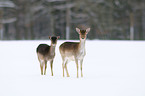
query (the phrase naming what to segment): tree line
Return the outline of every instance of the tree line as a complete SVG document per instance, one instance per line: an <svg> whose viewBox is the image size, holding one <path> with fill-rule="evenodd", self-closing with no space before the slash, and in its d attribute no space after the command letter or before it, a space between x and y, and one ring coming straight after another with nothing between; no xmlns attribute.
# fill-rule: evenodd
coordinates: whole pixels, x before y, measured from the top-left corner
<svg viewBox="0 0 145 96"><path fill-rule="evenodd" d="M130 40L128 39L137 40L144 40L145 38L145 4L144 0L0 0L0 25L1 39L8 40L27 40L44 39L48 39L48 36L56 35L61 37L61 39L77 39L78 37L77 33L75 30L76 27L84 26L92 28L91 29L90 33L88 35L88 39L96 39L123 40Z"/></svg>

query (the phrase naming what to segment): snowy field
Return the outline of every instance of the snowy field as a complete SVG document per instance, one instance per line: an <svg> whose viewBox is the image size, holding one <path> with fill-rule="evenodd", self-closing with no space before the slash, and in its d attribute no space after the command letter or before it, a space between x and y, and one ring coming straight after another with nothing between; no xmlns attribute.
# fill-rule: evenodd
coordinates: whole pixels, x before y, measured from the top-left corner
<svg viewBox="0 0 145 96"><path fill-rule="evenodd" d="M46 41L40 40L42 41L0 41L0 96L145 96L145 41L110 41L92 40L94 41L88 40L86 42L86 51L87 53L84 59L83 68L84 77L76 78L76 67L75 62L70 62L68 65L68 70L70 74L69 79L68 77L62 78L62 61L59 52L58 48L60 44L65 41L58 41L56 49L56 55L54 63L54 77L50 76L50 67L48 61L47 76L40 76L40 71L39 64L36 53L36 47L41 43L45 43L50 44L50 41L44 40Z"/></svg>

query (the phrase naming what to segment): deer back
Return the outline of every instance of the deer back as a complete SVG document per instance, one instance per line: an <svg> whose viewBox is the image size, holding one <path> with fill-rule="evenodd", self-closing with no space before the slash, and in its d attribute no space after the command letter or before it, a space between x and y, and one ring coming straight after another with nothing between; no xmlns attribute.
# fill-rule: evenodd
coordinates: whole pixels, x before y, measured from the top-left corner
<svg viewBox="0 0 145 96"><path fill-rule="evenodd" d="M46 44L40 44L37 48L37 53L44 55L43 56L47 55L50 49L50 46Z"/></svg>
<svg viewBox="0 0 145 96"><path fill-rule="evenodd" d="M63 42L65 43L61 44L59 48L61 55L68 56L76 55L78 51L79 46L79 42Z"/></svg>

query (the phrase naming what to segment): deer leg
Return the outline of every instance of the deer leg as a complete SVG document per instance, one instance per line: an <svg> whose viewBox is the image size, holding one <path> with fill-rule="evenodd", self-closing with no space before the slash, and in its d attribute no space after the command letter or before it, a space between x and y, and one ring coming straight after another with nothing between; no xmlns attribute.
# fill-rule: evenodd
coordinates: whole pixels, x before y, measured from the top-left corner
<svg viewBox="0 0 145 96"><path fill-rule="evenodd" d="M40 67L41 75L43 75L43 62L41 62L41 61L38 56L38 59L40 63Z"/></svg>
<svg viewBox="0 0 145 96"><path fill-rule="evenodd" d="M41 75L43 75L43 67L41 63L40 65Z"/></svg>
<svg viewBox="0 0 145 96"><path fill-rule="evenodd" d="M47 63L47 61L43 61L45 62L45 66L44 75L46 75Z"/></svg>
<svg viewBox="0 0 145 96"><path fill-rule="evenodd" d="M81 67L80 66L81 72L81 77L83 77L82 66L83 60L84 59L80 60L80 65Z"/></svg>
<svg viewBox="0 0 145 96"><path fill-rule="evenodd" d="M67 67L68 61L68 59L65 63L65 67L67 75L67 77L70 77L68 71Z"/></svg>
<svg viewBox="0 0 145 96"><path fill-rule="evenodd" d="M79 60L75 59L77 70L77 79L79 77L78 74L78 61Z"/></svg>
<svg viewBox="0 0 145 96"><path fill-rule="evenodd" d="M63 59L62 67L63 69L63 78L64 76L64 67L65 69L64 63L65 63Z"/></svg>
<svg viewBox="0 0 145 96"><path fill-rule="evenodd" d="M51 72L52 77L53 75L53 60L51 60L50 62Z"/></svg>

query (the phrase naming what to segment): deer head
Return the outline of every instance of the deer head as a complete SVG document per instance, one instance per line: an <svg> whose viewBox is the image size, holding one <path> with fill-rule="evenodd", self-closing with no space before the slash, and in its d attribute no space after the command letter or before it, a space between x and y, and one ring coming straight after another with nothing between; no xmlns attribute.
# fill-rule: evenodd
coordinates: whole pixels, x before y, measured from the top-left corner
<svg viewBox="0 0 145 96"><path fill-rule="evenodd" d="M81 30L78 28L76 28L76 30L79 34L80 36L80 40L84 39L85 41L86 37L86 36L90 30L90 28L88 28L85 30Z"/></svg>
<svg viewBox="0 0 145 96"><path fill-rule="evenodd" d="M51 43L54 47L55 45L56 47L57 41L58 38L59 40L60 36L54 37L56 36L51 36L53 37L49 36L50 41L51 39Z"/></svg>

